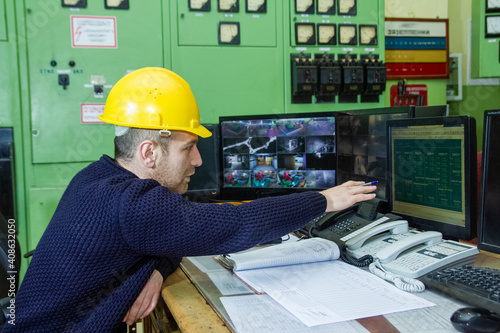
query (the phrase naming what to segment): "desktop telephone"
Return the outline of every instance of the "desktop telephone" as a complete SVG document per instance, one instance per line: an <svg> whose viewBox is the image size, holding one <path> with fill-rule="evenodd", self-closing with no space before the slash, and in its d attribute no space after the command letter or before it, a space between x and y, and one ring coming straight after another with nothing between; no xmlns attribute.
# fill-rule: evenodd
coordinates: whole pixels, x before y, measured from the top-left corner
<svg viewBox="0 0 500 333"><path fill-rule="evenodd" d="M450 264L455 264L466 261L470 262L474 260L474 256L478 253L477 247L470 245L449 240L443 240L441 233L434 231L426 231L422 232L414 230L408 231L408 225L406 221L394 221L380 225L354 237L346 242L347 253L357 259L370 255L381 264L386 271L412 278L417 278L429 272Z"/></svg>
<svg viewBox="0 0 500 333"><path fill-rule="evenodd" d="M328 239L335 242L340 246L353 237L382 223L402 218L393 214L383 214L379 213L380 203L380 199L373 199L368 201L365 201L360 204L339 212L335 212L327 213L320 217L311 221L307 225L309 235Z"/></svg>

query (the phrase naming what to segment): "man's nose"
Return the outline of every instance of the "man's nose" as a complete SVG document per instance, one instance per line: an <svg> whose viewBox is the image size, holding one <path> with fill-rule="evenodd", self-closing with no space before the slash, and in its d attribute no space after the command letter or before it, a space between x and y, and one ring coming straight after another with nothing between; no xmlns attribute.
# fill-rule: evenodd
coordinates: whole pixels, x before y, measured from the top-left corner
<svg viewBox="0 0 500 333"><path fill-rule="evenodd" d="M202 159L198 149L196 145L195 145L193 150L192 151L193 156L192 157L191 164L196 167L198 167L202 165Z"/></svg>

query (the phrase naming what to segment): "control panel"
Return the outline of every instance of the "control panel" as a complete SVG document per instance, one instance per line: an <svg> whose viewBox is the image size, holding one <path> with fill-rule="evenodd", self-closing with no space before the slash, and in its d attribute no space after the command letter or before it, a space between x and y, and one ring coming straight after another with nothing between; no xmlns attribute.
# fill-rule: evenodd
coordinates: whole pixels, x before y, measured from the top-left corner
<svg viewBox="0 0 500 333"><path fill-rule="evenodd" d="M319 104L318 109L325 108L324 104L345 103L355 104L360 103L372 103L375 108L381 102L380 95L384 94L387 75L383 59L385 50L384 37L384 2L365 0L293 0L289 9L290 21L290 46L286 48L290 51L290 107L299 110L298 104Z"/></svg>

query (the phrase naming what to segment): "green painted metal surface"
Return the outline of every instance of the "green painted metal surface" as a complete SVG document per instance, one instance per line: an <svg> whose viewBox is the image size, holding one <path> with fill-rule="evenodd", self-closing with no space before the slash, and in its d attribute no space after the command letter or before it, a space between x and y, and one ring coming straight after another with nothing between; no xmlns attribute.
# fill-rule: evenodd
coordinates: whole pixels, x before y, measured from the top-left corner
<svg viewBox="0 0 500 333"><path fill-rule="evenodd" d="M59 199L70 180L81 169L104 154L113 155L113 125L88 123L84 110L95 110L104 104L111 87L128 71L147 66L160 66L174 70L187 80L196 96L203 123L218 123L218 116L352 110L385 106L384 94L377 103L360 103L359 95L356 103L316 103L314 99L304 104L292 104L291 99L291 54L302 53L335 55L350 53L357 56L375 54L384 60L384 0L357 0L357 14L352 16L311 14L305 15L295 13L293 0L267 0L267 13L246 13L244 0L240 0L240 11L236 13L222 13L217 10L217 0L212 0L210 12L190 12L186 0L163 0L131 1L129 10L105 10L103 1L87 1L87 8L62 8L60 0L0 0L0 55L5 65L0 68L0 74L8 80L0 80L0 126L14 126L16 152L16 183L19 220L19 234L24 252L34 248L51 217ZM303 21L318 24L326 23L345 24L377 24L377 46L349 46L295 45L295 23ZM76 47L86 35L78 26L85 27L85 18L102 22L116 21L116 47ZM220 22L239 23L240 41L235 45L219 45ZM66 75L70 85L59 85L59 75ZM94 92L95 86L102 86L102 95ZM111 33L100 31L106 37Z"/></svg>
<svg viewBox="0 0 500 333"><path fill-rule="evenodd" d="M500 50L499 46L500 40L500 30L497 36L487 36L486 21L487 17L496 17L500 20L500 13L496 12L486 12L486 1L478 0L472 0L472 12L471 35L471 76L475 78L496 77L500 77ZM496 30L497 24L492 25L492 30Z"/></svg>

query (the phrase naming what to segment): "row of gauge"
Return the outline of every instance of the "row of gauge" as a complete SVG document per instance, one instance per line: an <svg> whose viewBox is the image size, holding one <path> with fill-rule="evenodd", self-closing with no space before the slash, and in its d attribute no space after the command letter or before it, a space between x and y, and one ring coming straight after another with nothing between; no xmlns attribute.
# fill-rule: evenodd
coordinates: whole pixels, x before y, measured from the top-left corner
<svg viewBox="0 0 500 333"><path fill-rule="evenodd" d="M354 46L358 45L358 34L359 36L359 45L371 45L373 46L378 45L377 34L377 25L369 25L343 24L333 24L295 23L295 45L313 45L317 44L322 45L337 45L337 39L339 45L347 45Z"/></svg>
<svg viewBox="0 0 500 333"><path fill-rule="evenodd" d="M347 16L352 16L357 14L357 0L295 0L295 14L304 14L333 15L337 14ZM261 14L267 12L267 0L215 0L217 3L217 12L229 12L231 13L240 12L240 6L243 6L243 1L246 13L257 13ZM188 7L190 11L211 12L211 0L188 0Z"/></svg>

